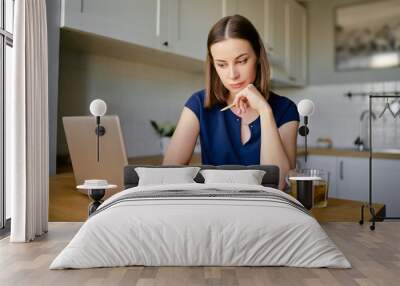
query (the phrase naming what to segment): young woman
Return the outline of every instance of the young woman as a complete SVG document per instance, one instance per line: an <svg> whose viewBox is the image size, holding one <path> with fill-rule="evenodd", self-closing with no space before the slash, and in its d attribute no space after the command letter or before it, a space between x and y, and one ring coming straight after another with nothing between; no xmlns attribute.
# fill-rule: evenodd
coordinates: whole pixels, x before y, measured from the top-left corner
<svg viewBox="0 0 400 286"><path fill-rule="evenodd" d="M191 158L197 138L200 134L202 165L223 165L227 164L250 165L277 165L280 169L280 179L279 188L283 189L285 185L284 178L289 169L294 168L296 164L297 133L299 122L299 116L296 105L289 99L269 91L269 82L270 74L269 65L262 41L254 26L245 17L238 15L224 17L218 21L209 32L207 44L208 51L206 63L206 88L193 94L186 103L164 158L163 164L188 164ZM222 112L221 109L232 104L235 106Z"/></svg>

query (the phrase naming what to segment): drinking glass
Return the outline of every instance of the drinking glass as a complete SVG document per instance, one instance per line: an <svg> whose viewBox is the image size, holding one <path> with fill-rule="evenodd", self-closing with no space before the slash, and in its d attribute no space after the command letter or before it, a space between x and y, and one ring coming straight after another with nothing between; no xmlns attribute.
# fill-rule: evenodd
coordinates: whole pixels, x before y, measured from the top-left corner
<svg viewBox="0 0 400 286"><path fill-rule="evenodd" d="M327 207L329 187L329 172L325 170L319 169L294 169L289 171L286 177L286 181L290 187L290 194L297 199L299 199L298 188L298 181L312 181L312 207L317 208Z"/></svg>

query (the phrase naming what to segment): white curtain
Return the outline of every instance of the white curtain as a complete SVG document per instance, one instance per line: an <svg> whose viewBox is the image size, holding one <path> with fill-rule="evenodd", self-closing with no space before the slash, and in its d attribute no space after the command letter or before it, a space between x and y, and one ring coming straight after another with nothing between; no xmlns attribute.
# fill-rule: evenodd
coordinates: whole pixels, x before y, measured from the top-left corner
<svg viewBox="0 0 400 286"><path fill-rule="evenodd" d="M10 242L26 242L30 241L46 232L48 228L48 187L49 177L48 154L49 150L48 135L48 57L46 7L45 0L16 0L14 11L14 56L13 91L10 97L6 99L6 164L7 168L6 177L7 187L11 188L11 231Z"/></svg>

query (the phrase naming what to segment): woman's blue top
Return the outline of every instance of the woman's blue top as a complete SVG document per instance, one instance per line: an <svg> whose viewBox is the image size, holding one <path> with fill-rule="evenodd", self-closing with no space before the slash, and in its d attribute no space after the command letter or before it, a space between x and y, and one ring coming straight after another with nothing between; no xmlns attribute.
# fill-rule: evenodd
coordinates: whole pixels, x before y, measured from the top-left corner
<svg viewBox="0 0 400 286"><path fill-rule="evenodd" d="M250 139L243 145L241 141L241 118L234 114L230 109L223 112L219 110L226 105L218 104L209 110L204 107L205 91L201 90L193 94L184 105L193 111L199 120L200 126L200 137L202 164L205 165L260 165L261 126L259 117L249 124L251 135ZM290 121L299 121L299 115L296 104L286 97L270 92L270 96L268 102L272 109L276 124L278 128L282 125Z"/></svg>

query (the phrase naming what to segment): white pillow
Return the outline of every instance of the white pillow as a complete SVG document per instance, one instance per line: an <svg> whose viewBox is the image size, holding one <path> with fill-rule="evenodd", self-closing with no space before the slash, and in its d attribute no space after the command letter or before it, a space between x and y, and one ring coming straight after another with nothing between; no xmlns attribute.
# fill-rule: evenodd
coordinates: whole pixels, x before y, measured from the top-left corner
<svg viewBox="0 0 400 286"><path fill-rule="evenodd" d="M261 185L264 176L266 172L262 170L224 170L207 169L200 171L205 180L205 184L210 183L227 183L244 184L257 185Z"/></svg>
<svg viewBox="0 0 400 286"><path fill-rule="evenodd" d="M176 184L191 183L195 183L194 179L201 168L197 167L186 167L176 168L172 167L162 168L156 168L138 167L134 169L138 175L139 179L138 186L155 185Z"/></svg>

